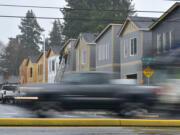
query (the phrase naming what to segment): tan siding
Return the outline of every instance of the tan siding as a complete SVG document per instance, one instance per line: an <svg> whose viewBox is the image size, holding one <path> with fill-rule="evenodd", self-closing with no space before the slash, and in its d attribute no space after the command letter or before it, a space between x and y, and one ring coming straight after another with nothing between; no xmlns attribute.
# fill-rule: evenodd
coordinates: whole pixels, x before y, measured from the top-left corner
<svg viewBox="0 0 180 135"><path fill-rule="evenodd" d="M38 71L37 74L37 82L43 82L43 55L41 55L41 56L37 62L37 70L39 66L40 68L39 67L40 74ZM48 82L48 64L47 57L45 57L45 82Z"/></svg>
<svg viewBox="0 0 180 135"><path fill-rule="evenodd" d="M20 66L19 71L19 80L20 84L28 83L27 82L27 67L26 62L27 64L28 59L24 59Z"/></svg>
<svg viewBox="0 0 180 135"><path fill-rule="evenodd" d="M31 61L28 62L27 71L27 83L35 83L37 79L36 70L37 70L36 65L37 67L36 63L32 63ZM33 72L32 73L32 78L30 75L30 71L31 67Z"/></svg>
<svg viewBox="0 0 180 135"><path fill-rule="evenodd" d="M76 71L79 72L79 67L80 69L80 71L90 71L91 70L90 67L90 47L91 46L87 45L86 41L82 38L81 40L80 38L80 41L76 49L76 63L77 61L76 66ZM82 51L86 51L86 64L82 64ZM80 62L80 67L79 65ZM80 54L79 52L80 50Z"/></svg>
<svg viewBox="0 0 180 135"><path fill-rule="evenodd" d="M124 35L134 32L138 31L138 28L137 27L133 22L129 21L123 31L122 35Z"/></svg>

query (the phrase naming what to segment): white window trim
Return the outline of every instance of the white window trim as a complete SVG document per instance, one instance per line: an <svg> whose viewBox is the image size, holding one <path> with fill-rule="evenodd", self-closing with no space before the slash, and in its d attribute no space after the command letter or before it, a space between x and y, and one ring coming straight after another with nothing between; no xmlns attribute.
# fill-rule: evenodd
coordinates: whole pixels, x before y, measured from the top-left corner
<svg viewBox="0 0 180 135"><path fill-rule="evenodd" d="M124 51L124 55L125 59L127 56L126 51L127 47L126 44L126 40L123 41Z"/></svg>
<svg viewBox="0 0 180 135"><path fill-rule="evenodd" d="M167 33L163 32L163 52L167 51L166 50L166 34Z"/></svg>
<svg viewBox="0 0 180 135"><path fill-rule="evenodd" d="M55 61L56 60L52 59L52 69L51 67L53 73L54 72L55 72ZM53 63L54 65L54 71L53 69Z"/></svg>
<svg viewBox="0 0 180 135"><path fill-rule="evenodd" d="M103 45L103 60L105 60L105 45L103 43L102 47Z"/></svg>
<svg viewBox="0 0 180 135"><path fill-rule="evenodd" d="M138 52L137 51L138 50L137 47L137 42L136 44L136 54L134 54L132 55L131 52L131 40L136 38L136 43L137 41L137 38L135 36L134 38L130 38L130 56L136 56L137 56Z"/></svg>
<svg viewBox="0 0 180 135"><path fill-rule="evenodd" d="M101 62L101 56L102 58L101 53L101 45L99 45L99 59Z"/></svg>
<svg viewBox="0 0 180 135"><path fill-rule="evenodd" d="M169 34L169 49L172 49L172 31L170 31Z"/></svg>
<svg viewBox="0 0 180 135"><path fill-rule="evenodd" d="M82 62L80 63L85 64L86 64L87 61L86 58L87 53L86 55L86 50L82 50L82 60L81 58ZM85 56L84 54L85 51ZM84 59L84 57L85 57L85 58Z"/></svg>
<svg viewBox="0 0 180 135"><path fill-rule="evenodd" d="M107 42L105 46L106 50L105 48L106 54L106 61L108 58L108 46Z"/></svg>
<svg viewBox="0 0 180 135"><path fill-rule="evenodd" d="M110 54L109 55L110 47L110 46L108 42L107 44L107 60L109 60Z"/></svg>
<svg viewBox="0 0 180 135"><path fill-rule="evenodd" d="M161 40L161 36L163 36L159 33L157 33L157 52L159 55L161 48L161 43L162 45Z"/></svg>

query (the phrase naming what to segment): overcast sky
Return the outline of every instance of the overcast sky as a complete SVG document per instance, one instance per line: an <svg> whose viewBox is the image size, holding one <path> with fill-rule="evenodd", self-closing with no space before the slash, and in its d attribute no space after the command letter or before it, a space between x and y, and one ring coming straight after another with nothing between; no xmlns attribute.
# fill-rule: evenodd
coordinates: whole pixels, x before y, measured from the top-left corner
<svg viewBox="0 0 180 135"><path fill-rule="evenodd" d="M5 44L8 42L8 38L10 37L14 37L18 34L20 33L18 26L20 23L20 19L6 18L0 18L0 40L4 42ZM165 11L171 6L175 3L174 2L163 0L133 0L134 5L136 10L148 10ZM4 0L0 0L0 4L10 4L25 5L44 6L49 6L64 7L66 4L64 0L8 0L10 1ZM20 8L4 7L0 7L0 15L14 15L25 16L26 11L27 13L28 8ZM59 10L55 9L33 9L34 13L35 11L36 16L55 17L62 17L62 15ZM38 20L38 21L42 27L46 30L45 33L47 37L52 27L52 24L53 20ZM144 13L140 13L137 15L142 16L150 16L159 17L160 15L161 14Z"/></svg>

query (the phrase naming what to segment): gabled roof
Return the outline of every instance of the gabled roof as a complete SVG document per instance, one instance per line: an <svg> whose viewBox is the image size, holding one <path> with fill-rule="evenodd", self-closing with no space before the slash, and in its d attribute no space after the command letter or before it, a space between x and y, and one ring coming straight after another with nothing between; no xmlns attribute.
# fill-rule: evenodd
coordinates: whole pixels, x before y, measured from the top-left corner
<svg viewBox="0 0 180 135"><path fill-rule="evenodd" d="M41 56L43 56L44 52L41 52L39 56L38 57L37 56L36 63L40 60ZM45 55L46 57L47 52L46 50Z"/></svg>
<svg viewBox="0 0 180 135"><path fill-rule="evenodd" d="M32 63L36 63L37 57L35 56L29 56L29 58Z"/></svg>
<svg viewBox="0 0 180 135"><path fill-rule="evenodd" d="M53 51L54 54L57 55L59 54L59 49L60 51L61 46L52 46L48 49L46 57L49 57L51 51Z"/></svg>
<svg viewBox="0 0 180 135"><path fill-rule="evenodd" d="M58 55L59 53L59 49L60 51L61 46L52 46L52 51L55 52L53 53Z"/></svg>
<svg viewBox="0 0 180 135"><path fill-rule="evenodd" d="M145 29L149 28L149 26L153 24L157 19L158 18L150 17L142 17L132 16L128 18L132 19L130 20L134 22L137 27L141 29Z"/></svg>
<svg viewBox="0 0 180 135"><path fill-rule="evenodd" d="M178 7L180 6L180 3L178 2L176 2L173 6L168 9L161 17L157 19L157 21L152 24L149 28L151 30L152 29L158 24L167 16L171 13Z"/></svg>
<svg viewBox="0 0 180 135"><path fill-rule="evenodd" d="M134 16L130 16L129 18L128 16L120 31L118 35L120 36L126 27L128 23L129 21L130 23L130 21L134 23L136 27L140 30L149 30L149 26L151 26L157 19L158 18L150 17L142 17Z"/></svg>
<svg viewBox="0 0 180 135"><path fill-rule="evenodd" d="M83 32L85 33L80 33L77 40L75 44L75 48L76 48L79 42L81 35L83 37L87 44L91 44L94 43L95 38L97 34L98 33L87 33Z"/></svg>
<svg viewBox="0 0 180 135"><path fill-rule="evenodd" d="M29 58L25 58L22 62L21 65L27 65L28 59Z"/></svg>
<svg viewBox="0 0 180 135"><path fill-rule="evenodd" d="M65 47L72 41L76 41L76 39L68 39L65 43L61 48L59 51L59 53L64 50Z"/></svg>
<svg viewBox="0 0 180 135"><path fill-rule="evenodd" d="M28 64L30 60L31 62L32 63L36 63L37 59L37 56L28 56L26 64L27 67Z"/></svg>
<svg viewBox="0 0 180 135"><path fill-rule="evenodd" d="M110 24L106 26L95 39L94 43L95 42L97 42L104 34L104 33L108 31L110 27L111 28L113 26L117 26L121 27L123 25L121 24Z"/></svg>

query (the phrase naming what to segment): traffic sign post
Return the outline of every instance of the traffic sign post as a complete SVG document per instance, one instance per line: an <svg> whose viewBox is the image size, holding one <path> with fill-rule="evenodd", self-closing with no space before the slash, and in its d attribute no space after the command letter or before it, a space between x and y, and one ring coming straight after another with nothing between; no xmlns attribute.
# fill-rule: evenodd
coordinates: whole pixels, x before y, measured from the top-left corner
<svg viewBox="0 0 180 135"><path fill-rule="evenodd" d="M148 65L152 62L155 62L157 60L155 58L151 57L143 57L140 59Z"/></svg>
<svg viewBox="0 0 180 135"><path fill-rule="evenodd" d="M148 86L149 84L149 78L154 74L154 70L151 69L150 66L148 66L143 70L143 74L148 78Z"/></svg>

